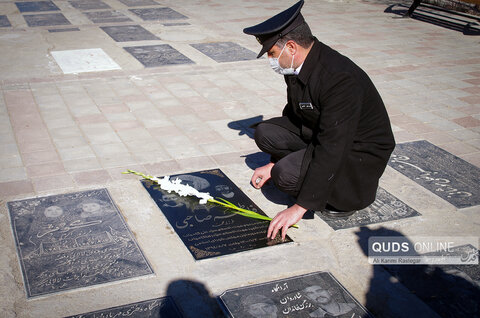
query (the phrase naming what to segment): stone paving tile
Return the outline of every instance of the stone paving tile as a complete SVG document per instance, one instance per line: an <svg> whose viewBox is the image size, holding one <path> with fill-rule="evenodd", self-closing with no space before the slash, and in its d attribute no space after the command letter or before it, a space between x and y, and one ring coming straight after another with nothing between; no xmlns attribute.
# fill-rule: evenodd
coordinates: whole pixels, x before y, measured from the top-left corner
<svg viewBox="0 0 480 318"><path fill-rule="evenodd" d="M90 145L84 144L86 145L81 145L73 146L62 148L57 148L58 152L63 161L70 160L86 158L90 158L95 157L95 154L92 149Z"/></svg>
<svg viewBox="0 0 480 318"><path fill-rule="evenodd" d="M465 117L452 119L452 121L466 128L476 127L480 126L480 120L477 119L470 116Z"/></svg>
<svg viewBox="0 0 480 318"><path fill-rule="evenodd" d="M63 167L62 163L58 162L51 162L49 163L37 164L26 167L27 176L30 178L40 177L52 175L63 174L65 173L64 167Z"/></svg>
<svg viewBox="0 0 480 318"><path fill-rule="evenodd" d="M26 171L24 167L11 167L13 168L3 169L0 172L0 183L3 182L22 180L28 179L27 178L27 176Z"/></svg>
<svg viewBox="0 0 480 318"><path fill-rule="evenodd" d="M162 176L169 175L176 172L181 171L181 168L179 164L176 160L169 160L167 161L162 161L157 163L147 164L144 165L147 170L148 174L156 176Z"/></svg>
<svg viewBox="0 0 480 318"><path fill-rule="evenodd" d="M88 171L71 174L76 184L80 186L101 185L103 185L108 182L112 180L109 174L106 170L91 170L93 171Z"/></svg>
<svg viewBox="0 0 480 318"><path fill-rule="evenodd" d="M100 163L96 157L93 157L89 158L85 158L68 160L64 160L63 163L65 170L70 173L70 172L74 172L92 170L101 168L101 164Z"/></svg>
<svg viewBox="0 0 480 318"><path fill-rule="evenodd" d="M106 123L99 123L97 124L89 124L81 125L81 128L87 139L91 144L104 144L120 142L121 140L110 125Z"/></svg>
<svg viewBox="0 0 480 318"><path fill-rule="evenodd" d="M28 180L21 180L17 181L5 182L0 182L0 197L5 198L11 196L25 195L33 193L34 191L32 184L32 182Z"/></svg>
<svg viewBox="0 0 480 318"><path fill-rule="evenodd" d="M33 178L32 177L31 181L36 192L42 192L56 190L61 190L63 191L67 189L73 189L75 185L71 176L71 175L63 173L63 174Z"/></svg>
<svg viewBox="0 0 480 318"><path fill-rule="evenodd" d="M49 150L51 151L47 151L31 152L22 154L22 159L25 166L28 166L36 164L43 163L58 162L59 158L57 152L53 150Z"/></svg>

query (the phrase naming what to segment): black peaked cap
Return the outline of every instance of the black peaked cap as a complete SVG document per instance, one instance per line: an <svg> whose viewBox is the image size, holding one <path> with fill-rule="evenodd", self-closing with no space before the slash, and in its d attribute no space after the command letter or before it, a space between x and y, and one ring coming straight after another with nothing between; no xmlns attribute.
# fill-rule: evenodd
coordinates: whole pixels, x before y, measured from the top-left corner
<svg viewBox="0 0 480 318"><path fill-rule="evenodd" d="M261 23L244 29L243 32L250 35L254 35L258 42L263 46L257 57L258 58L262 56L266 52L282 37L303 23L304 19L300 12L305 0L301 0L289 8Z"/></svg>

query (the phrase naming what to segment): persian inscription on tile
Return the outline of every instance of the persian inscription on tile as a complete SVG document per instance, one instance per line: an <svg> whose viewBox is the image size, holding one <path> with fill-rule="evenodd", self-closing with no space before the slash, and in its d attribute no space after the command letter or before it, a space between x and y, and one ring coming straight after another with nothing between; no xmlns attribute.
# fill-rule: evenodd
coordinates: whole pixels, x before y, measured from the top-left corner
<svg viewBox="0 0 480 318"><path fill-rule="evenodd" d="M166 7L156 8L134 9L128 9L132 12L138 16L145 21L149 21L172 20L187 19L189 18L180 13L170 8Z"/></svg>
<svg viewBox="0 0 480 318"><path fill-rule="evenodd" d="M372 204L366 208L358 211L346 218L331 218L324 216L320 213L315 213L335 230L361 226L406 218L417 216L420 216L421 214L382 188L380 186L377 191L376 198Z"/></svg>
<svg viewBox="0 0 480 318"><path fill-rule="evenodd" d="M194 64L194 62L184 55L169 45L167 44L162 44L160 45L140 46L124 47L124 49L146 67L156 67L166 65L189 64Z"/></svg>
<svg viewBox="0 0 480 318"><path fill-rule="evenodd" d="M15 2L16 5L20 12L32 12L51 11L60 11L60 9L51 1L29 1L27 2Z"/></svg>
<svg viewBox="0 0 480 318"><path fill-rule="evenodd" d="M45 26L64 25L71 25L71 24L62 13L52 13L50 14L43 14L23 15L23 16L29 27Z"/></svg>
<svg viewBox="0 0 480 318"><path fill-rule="evenodd" d="M181 197L174 193L168 193L149 181L143 180L143 184L195 259L203 259L245 251L281 243L281 237L271 241L266 238L269 222L240 216L222 207L208 203L200 204L198 198L188 197ZM208 192L211 196L225 199L243 208L249 209L264 215L258 206L254 203L219 169L215 169L174 176L170 176L173 181L176 177L202 192ZM292 240L287 236L286 243Z"/></svg>
<svg viewBox="0 0 480 318"><path fill-rule="evenodd" d="M6 15L0 15L0 27L11 27L11 24Z"/></svg>
<svg viewBox="0 0 480 318"><path fill-rule="evenodd" d="M366 318L372 317L362 305L328 272L317 272L260 284L228 290L218 298L226 314L230 317L324 317Z"/></svg>
<svg viewBox="0 0 480 318"><path fill-rule="evenodd" d="M144 318L181 318L182 316L171 296L160 298L119 306L88 313L70 316L65 318L86 318L109 317L121 317Z"/></svg>
<svg viewBox="0 0 480 318"><path fill-rule="evenodd" d="M127 22L132 21L132 20L119 11L96 11L92 12L84 12L84 13L92 22L97 23L114 23Z"/></svg>
<svg viewBox="0 0 480 318"><path fill-rule="evenodd" d="M98 0L73 0L68 2L75 8L79 10L91 10L106 9L110 9L111 7L102 1Z"/></svg>
<svg viewBox="0 0 480 318"><path fill-rule="evenodd" d="M256 60L257 54L235 43L231 42L215 42L213 43L205 43L191 44L191 46L208 56L217 62L229 62L251 60Z"/></svg>
<svg viewBox="0 0 480 318"><path fill-rule="evenodd" d="M462 208L480 205L480 169L473 165L424 140L397 144L388 164L393 168L453 205L458 208Z"/></svg>
<svg viewBox="0 0 480 318"><path fill-rule="evenodd" d="M441 317L452 317L461 318L480 317L480 264L469 264L467 265L382 265L385 269L409 290L424 302ZM461 256L464 260L474 257L478 260L479 250L473 246L469 244L452 248L451 251L433 252L427 253L422 255L435 256Z"/></svg>
<svg viewBox="0 0 480 318"><path fill-rule="evenodd" d="M123 26L112 26L100 27L105 32L117 42L137 41L152 40L160 40L155 35L139 25L127 25Z"/></svg>
<svg viewBox="0 0 480 318"><path fill-rule="evenodd" d="M9 202L8 207L26 290L28 297L36 296L151 274L154 273L106 189L94 190Z"/></svg>

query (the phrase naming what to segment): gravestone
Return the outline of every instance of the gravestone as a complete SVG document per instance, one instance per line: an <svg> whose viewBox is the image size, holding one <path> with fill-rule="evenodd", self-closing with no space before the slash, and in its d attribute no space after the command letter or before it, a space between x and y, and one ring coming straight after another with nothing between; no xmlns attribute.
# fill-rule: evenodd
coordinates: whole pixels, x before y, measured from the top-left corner
<svg viewBox="0 0 480 318"><path fill-rule="evenodd" d="M363 318L372 317L362 305L328 272L317 272L259 284L227 290L219 297L219 301L228 317L328 317Z"/></svg>
<svg viewBox="0 0 480 318"><path fill-rule="evenodd" d="M127 22L132 21L132 20L119 11L95 11L93 12L84 12L84 13L87 17L89 19L94 23L114 23Z"/></svg>
<svg viewBox="0 0 480 318"><path fill-rule="evenodd" d="M221 63L224 62L230 62L252 60L256 60L257 54L235 43L231 42L216 42L214 43L205 43L191 44L191 46L203 53L217 62Z"/></svg>
<svg viewBox="0 0 480 318"><path fill-rule="evenodd" d="M6 15L0 15L0 27L11 27L11 24Z"/></svg>
<svg viewBox="0 0 480 318"><path fill-rule="evenodd" d="M420 216L421 214L382 188L380 186L377 191L376 198L372 204L366 208L358 211L346 218L336 218L325 216L320 212L316 212L317 215L335 230L364 226L370 224L380 223L390 221L417 216Z"/></svg>
<svg viewBox="0 0 480 318"><path fill-rule="evenodd" d="M480 317L480 264L467 264L465 265L382 265L387 271L409 290L424 302L441 317L452 317L461 318ZM455 247L449 252L433 252L422 254L432 256L454 256L461 255L466 259L472 257L478 258L478 249L471 245L464 245Z"/></svg>
<svg viewBox="0 0 480 318"><path fill-rule="evenodd" d="M143 318L181 318L182 316L173 299L169 296L166 297L158 298L115 307L110 308L93 312L70 316L65 318L86 318L109 317L120 317Z"/></svg>
<svg viewBox="0 0 480 318"><path fill-rule="evenodd" d="M269 222L242 216L234 213L223 207L209 203L200 205L198 197L181 197L174 193L168 193L152 182L147 180L141 181L180 238L196 260L204 259L241 252L273 245L281 243L281 237L277 236L276 240L269 240L266 236ZM265 215L256 204L251 201L221 170L215 169L186 174L171 176L171 180L179 179L202 192L208 192L211 196L225 199L240 207ZM287 235L285 242L293 242Z"/></svg>
<svg viewBox="0 0 480 318"><path fill-rule="evenodd" d="M51 11L60 11L60 9L51 1L30 1L28 2L15 2L16 5L20 12L32 12Z"/></svg>
<svg viewBox="0 0 480 318"><path fill-rule="evenodd" d="M23 16L29 27L45 26L66 25L71 25L71 24L62 13L53 13L51 14L43 14L27 15L23 15Z"/></svg>
<svg viewBox="0 0 480 318"><path fill-rule="evenodd" d="M458 208L462 208L474 206L480 204L480 169L473 165L424 140L397 144L389 162L390 166L425 188Z"/></svg>
<svg viewBox="0 0 480 318"><path fill-rule="evenodd" d="M138 46L124 47L124 49L146 67L155 67L167 65L186 64L194 64L194 62L184 55L169 45L167 44L160 44L162 45Z"/></svg>
<svg viewBox="0 0 480 318"><path fill-rule="evenodd" d="M170 8L166 7L156 8L134 9L128 9L132 12L141 18L142 20L147 21L173 20L183 19L187 19L189 18L180 13Z"/></svg>
<svg viewBox="0 0 480 318"><path fill-rule="evenodd" d="M123 26L110 26L100 27L105 32L117 42L137 41L152 40L158 40L160 39L140 25L127 25Z"/></svg>
<svg viewBox="0 0 480 318"><path fill-rule="evenodd" d="M32 297L104 283L153 274L153 271L106 189L94 190L8 202L9 213L25 285L27 297Z"/></svg>
<svg viewBox="0 0 480 318"><path fill-rule="evenodd" d="M160 4L152 0L118 0L121 2L125 5L129 7L148 6L154 5L158 5Z"/></svg>
<svg viewBox="0 0 480 318"><path fill-rule="evenodd" d="M69 32L80 31L80 29L78 28L61 28L59 29L48 29L48 32L53 33L65 32Z"/></svg>
<svg viewBox="0 0 480 318"><path fill-rule="evenodd" d="M111 9L111 7L102 1L98 0L75 0L73 1L69 1L70 4L75 8L79 10L90 10L107 9Z"/></svg>

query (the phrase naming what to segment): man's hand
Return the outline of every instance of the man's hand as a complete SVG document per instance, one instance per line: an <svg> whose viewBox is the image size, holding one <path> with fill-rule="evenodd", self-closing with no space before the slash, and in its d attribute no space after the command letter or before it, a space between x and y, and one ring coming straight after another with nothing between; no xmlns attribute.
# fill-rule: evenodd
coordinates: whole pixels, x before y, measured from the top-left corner
<svg viewBox="0 0 480 318"><path fill-rule="evenodd" d="M251 182L254 187L258 189L262 187L271 177L271 171L274 165L274 163L267 163L269 164L263 166L256 169L255 170L253 175L251 179Z"/></svg>
<svg viewBox="0 0 480 318"><path fill-rule="evenodd" d="M297 223L303 216L307 210L304 208L296 204L280 212L274 217L269 226L267 234L267 238L274 239L281 228L281 234L284 241L288 228L293 225Z"/></svg>

